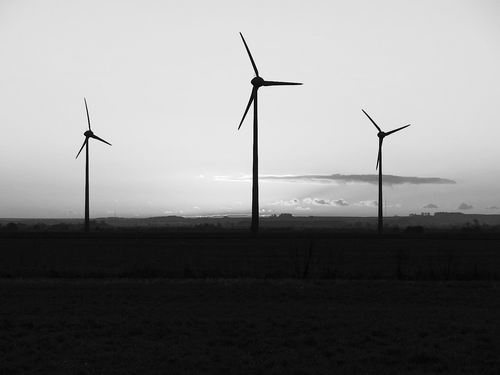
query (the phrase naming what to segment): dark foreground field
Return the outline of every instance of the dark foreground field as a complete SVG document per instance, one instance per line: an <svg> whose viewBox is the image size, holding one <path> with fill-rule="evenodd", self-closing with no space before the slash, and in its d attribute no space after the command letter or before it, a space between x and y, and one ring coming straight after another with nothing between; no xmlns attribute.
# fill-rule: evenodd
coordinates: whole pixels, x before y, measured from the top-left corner
<svg viewBox="0 0 500 375"><path fill-rule="evenodd" d="M381 237L365 233L336 234L332 233L272 232L255 237L241 233L92 233L88 235L81 233L21 233L0 235L0 278L177 278L288 278L341 279L454 280L500 280L500 237L499 233L481 234L442 233L426 235L392 235Z"/></svg>
<svg viewBox="0 0 500 375"><path fill-rule="evenodd" d="M5 233L0 236L0 374L287 374L499 374L500 364L500 238L497 233L407 234L387 235L284 232L265 233L257 237L241 233L126 233Z"/></svg>
<svg viewBox="0 0 500 375"><path fill-rule="evenodd" d="M373 281L233 280L122 280L4 279L0 283L0 374L309 374L498 374L500 367L500 284L495 281L442 282L434 281Z"/></svg>

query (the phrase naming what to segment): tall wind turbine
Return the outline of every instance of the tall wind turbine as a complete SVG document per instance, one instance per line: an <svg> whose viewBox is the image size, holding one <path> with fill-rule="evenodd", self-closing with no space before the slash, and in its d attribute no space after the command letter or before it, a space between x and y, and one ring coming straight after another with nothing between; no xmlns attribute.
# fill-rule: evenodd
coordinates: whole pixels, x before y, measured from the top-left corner
<svg viewBox="0 0 500 375"><path fill-rule="evenodd" d="M383 232L383 211L382 188L382 148L383 140L386 136L390 135L407 127L411 125L409 124L401 127L388 132L383 132L381 129L367 113L362 109L363 113L366 115L376 128L378 131L377 135L379 139L378 157L377 160L376 168L379 172L379 180L378 203L378 232L381 233Z"/></svg>
<svg viewBox="0 0 500 375"><path fill-rule="evenodd" d="M85 105L88 123L88 130L84 132L85 139L76 157L77 158L85 146L86 148L86 161L85 184L85 223L84 228L85 232L89 232L89 138L93 138L105 143L111 146L111 144L95 135L92 131L91 128L89 113L87 103L85 97L84 99Z"/></svg>
<svg viewBox="0 0 500 375"><path fill-rule="evenodd" d="M246 42L241 32L240 35L244 44L254 70L256 76L250 81L253 86L251 93L250 98L238 128L239 130L243 122L252 103L254 111L253 118L253 166L252 189L252 213L251 230L253 233L257 233L259 229L259 219L258 174L258 95L258 89L263 86L274 86L297 85L302 85L302 83L270 81L267 81L260 77L257 67Z"/></svg>

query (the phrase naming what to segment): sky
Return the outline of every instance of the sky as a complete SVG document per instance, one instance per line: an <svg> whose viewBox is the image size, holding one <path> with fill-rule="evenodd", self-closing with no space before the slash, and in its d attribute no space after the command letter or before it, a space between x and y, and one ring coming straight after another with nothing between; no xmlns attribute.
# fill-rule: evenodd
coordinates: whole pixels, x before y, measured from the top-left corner
<svg viewBox="0 0 500 375"><path fill-rule="evenodd" d="M374 181L378 142L376 129L360 110L364 109L386 131L408 124L412 126L384 139L383 173L393 176L383 188L386 215L443 211L500 214L500 150L498 143L500 132L500 2L494 0L350 1L322 0L190 1L0 0L0 131L0 217L83 217L85 156L75 159L87 126L83 97L87 98L94 133L113 144L90 143L90 209L91 217L235 214L251 213L252 115L250 111L240 131L236 130L250 95L253 70L238 32L243 33L263 79L304 82L304 86L264 87L259 92L259 139L260 197L262 214L376 216L377 185Z"/></svg>

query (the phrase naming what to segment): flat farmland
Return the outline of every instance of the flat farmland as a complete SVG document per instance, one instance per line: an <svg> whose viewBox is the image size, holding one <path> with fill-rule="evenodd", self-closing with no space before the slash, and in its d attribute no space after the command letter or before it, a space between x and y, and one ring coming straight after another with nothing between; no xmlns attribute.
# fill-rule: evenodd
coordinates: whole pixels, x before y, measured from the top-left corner
<svg viewBox="0 0 500 375"><path fill-rule="evenodd" d="M166 234L139 233L45 234L25 233L0 236L0 374L332 374L498 374L500 345L500 322L499 239L494 236L387 236L296 233L269 233L254 237L239 233L188 233Z"/></svg>
<svg viewBox="0 0 500 375"><path fill-rule="evenodd" d="M209 280L125 279L2 279L0 285L0 374L283 374L497 374L500 367L500 284L492 281L402 281L213 279Z"/></svg>
<svg viewBox="0 0 500 375"><path fill-rule="evenodd" d="M89 234L31 234L1 235L0 240L0 277L121 278L261 278L364 279L436 280L500 280L500 236L472 236L446 235L424 236L389 236L380 238L372 235L342 235L322 234L270 233L257 237L241 234L178 233L174 234L95 233Z"/></svg>

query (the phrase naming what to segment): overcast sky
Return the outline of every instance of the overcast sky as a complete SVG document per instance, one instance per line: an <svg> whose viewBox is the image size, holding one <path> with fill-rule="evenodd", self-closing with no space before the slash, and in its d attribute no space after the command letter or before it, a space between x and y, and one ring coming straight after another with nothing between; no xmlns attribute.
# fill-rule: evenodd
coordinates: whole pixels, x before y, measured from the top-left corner
<svg viewBox="0 0 500 375"><path fill-rule="evenodd" d="M260 173L268 178L261 180L261 208L267 213L288 212L299 215L376 215L377 185L365 179L281 178L288 176L374 175L378 142L375 129L361 111L363 107L385 131L410 123L410 127L384 139L384 173L396 176L446 179L457 183L416 182L410 178L384 187L387 215L426 211L457 211L479 213L500 213L500 115L500 2L493 0L272 1L193 1L0 0L0 190L0 217L82 217L84 206L84 157L74 160L87 126L83 96L88 102L94 132L114 145L91 142L91 216L144 216L178 214L250 213L251 196L251 112L238 132L237 128L250 94L253 70L238 33L243 33L264 79L304 82L303 86L261 88L259 98Z"/></svg>

